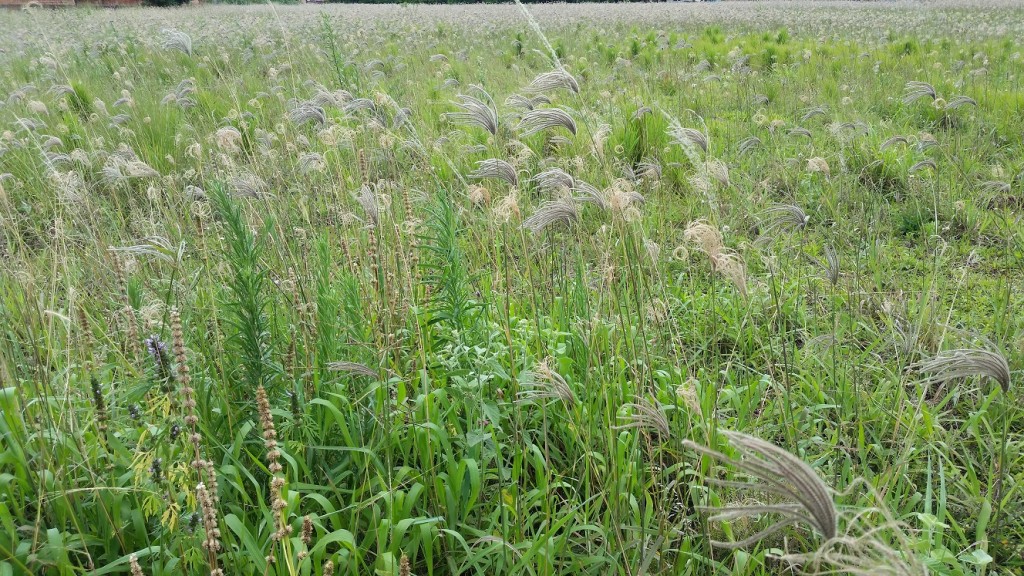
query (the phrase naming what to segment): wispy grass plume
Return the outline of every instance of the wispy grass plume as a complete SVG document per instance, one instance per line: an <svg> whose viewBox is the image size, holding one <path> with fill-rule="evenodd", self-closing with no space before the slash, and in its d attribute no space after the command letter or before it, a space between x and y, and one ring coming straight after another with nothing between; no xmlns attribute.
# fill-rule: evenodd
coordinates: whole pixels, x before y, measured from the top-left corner
<svg viewBox="0 0 1024 576"><path fill-rule="evenodd" d="M518 94L511 94L505 101L505 105L514 108L518 108L526 110L533 110L538 106L544 104L548 104L551 102L550 98L545 95L541 94L531 97L525 96Z"/></svg>
<svg viewBox="0 0 1024 576"><path fill-rule="evenodd" d="M549 358L538 363L534 370L524 375L527 382L524 386L524 390L519 393L517 400L520 404L529 403L539 400L559 400L567 407L575 406L577 400L573 391L565 379L557 372L552 369L549 364L554 360Z"/></svg>
<svg viewBox="0 0 1024 576"><path fill-rule="evenodd" d="M926 97L934 101L938 96L934 87L929 83L917 81L909 81L905 86L903 99L902 100L904 104L910 104Z"/></svg>
<svg viewBox="0 0 1024 576"><path fill-rule="evenodd" d="M288 117L291 122L299 126L311 123L318 125L323 125L327 119L326 113L322 107L312 105L308 103L304 103L289 111Z"/></svg>
<svg viewBox="0 0 1024 576"><path fill-rule="evenodd" d="M652 430L667 438L670 434L668 418L659 403L654 399L643 399L638 402L626 404L622 406L630 411L630 415L623 417L627 423L613 427L617 429L627 429L631 428Z"/></svg>
<svg viewBox="0 0 1024 576"><path fill-rule="evenodd" d="M705 133L693 128L685 127L675 125L669 128L669 134L674 142L686 148L690 146L697 146L705 153L707 153L709 144L707 135Z"/></svg>
<svg viewBox="0 0 1024 576"><path fill-rule="evenodd" d="M575 185L575 178L563 170L557 167L545 170L531 177L530 180L540 190L547 193L557 193L571 190Z"/></svg>
<svg viewBox="0 0 1024 576"><path fill-rule="evenodd" d="M561 199L543 203L534 213L523 222L522 226L534 233L539 233L552 225L561 224L569 225L579 220L579 212L576 203L570 199Z"/></svg>
<svg viewBox="0 0 1024 576"><path fill-rule="evenodd" d="M498 115L491 98L484 90L478 89L487 99L487 103L477 98L464 94L457 94L458 102L452 103L460 109L460 112L445 113L444 117L454 123L458 124L478 126L493 135L497 134L499 123Z"/></svg>
<svg viewBox="0 0 1024 576"><path fill-rule="evenodd" d="M741 155L744 155L749 153L762 145L762 141L757 136L751 136L739 142L738 150Z"/></svg>
<svg viewBox="0 0 1024 576"><path fill-rule="evenodd" d="M178 51L189 56L193 54L192 40L190 36L182 31L171 29L164 29L162 32L164 36L163 46L165 49Z"/></svg>
<svg viewBox="0 0 1024 576"><path fill-rule="evenodd" d="M773 514L783 517L762 531L736 542L711 541L713 546L732 549L745 547L758 542L792 524L801 523L808 525L827 540L836 537L838 529L838 513L833 500L832 491L818 476L813 469L796 456L762 439L735 431L719 431L737 452L737 457L731 457L713 449L687 440L683 441L684 446L726 464L752 477L752 481L729 481L706 477L708 484L750 492L760 492L782 498L782 503L739 505L703 508L711 514L709 521L717 522Z"/></svg>
<svg viewBox="0 0 1024 576"><path fill-rule="evenodd" d="M940 353L934 357L915 364L915 368L921 373L927 375L921 382L926 385L942 384L952 380L976 377L991 379L997 382L1005 393L1009 390L1011 379L1011 374L1006 357L999 352L980 349L957 349Z"/></svg>
<svg viewBox="0 0 1024 576"><path fill-rule="evenodd" d="M565 89L575 94L579 94L579 85L575 78L568 72L563 67L549 72L538 75L528 86L524 88L524 92L534 94L559 89Z"/></svg>
<svg viewBox="0 0 1024 576"><path fill-rule="evenodd" d="M811 218L799 206L787 204L776 204L763 211L759 217L761 228L761 238L770 240L775 238L778 234L798 230L804 230Z"/></svg>
<svg viewBox="0 0 1024 576"><path fill-rule="evenodd" d="M977 107L978 105L977 101L970 97L963 95L955 96L948 101L945 106L945 110L955 110L962 107L969 106Z"/></svg>
<svg viewBox="0 0 1024 576"><path fill-rule="evenodd" d="M522 130L522 136L528 136L544 130L555 128L563 128L575 136L577 132L577 127L575 121L568 112L560 108L545 108L532 110L526 113L522 118L516 129Z"/></svg>
<svg viewBox="0 0 1024 576"><path fill-rule="evenodd" d="M483 179L492 178L502 180L513 186L518 185L518 175L514 166L502 159L493 158L477 162L477 169L468 175L475 179Z"/></svg>

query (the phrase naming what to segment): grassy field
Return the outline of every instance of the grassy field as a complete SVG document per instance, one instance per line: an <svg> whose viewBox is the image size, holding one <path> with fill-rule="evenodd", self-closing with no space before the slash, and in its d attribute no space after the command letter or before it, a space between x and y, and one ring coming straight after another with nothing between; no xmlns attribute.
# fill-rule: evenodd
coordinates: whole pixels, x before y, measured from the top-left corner
<svg viewBox="0 0 1024 576"><path fill-rule="evenodd" d="M406 575L907 574L1024 575L1024 377L1024 59L1024 10L1013 3L734 3L702 5L463 6L311 6L0 12L0 575Z"/></svg>

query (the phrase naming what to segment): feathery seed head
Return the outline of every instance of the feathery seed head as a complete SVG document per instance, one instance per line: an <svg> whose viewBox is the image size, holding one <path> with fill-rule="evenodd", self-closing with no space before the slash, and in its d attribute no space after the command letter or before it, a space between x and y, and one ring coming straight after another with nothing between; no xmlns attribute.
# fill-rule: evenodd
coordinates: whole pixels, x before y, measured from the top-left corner
<svg viewBox="0 0 1024 576"><path fill-rule="evenodd" d="M908 170L908 174L914 174L923 170L928 169L933 170L933 171L937 169L937 163L933 159L927 158L920 161L911 166Z"/></svg>
<svg viewBox="0 0 1024 576"><path fill-rule="evenodd" d="M168 50L176 50L191 57L192 54L192 38L187 34L178 30L168 29L163 29L164 36L163 47Z"/></svg>
<svg viewBox="0 0 1024 576"><path fill-rule="evenodd" d="M762 141L758 137L754 136L750 136L739 143L738 148L740 154L744 155L749 153L758 147L762 145Z"/></svg>
<svg viewBox="0 0 1024 576"><path fill-rule="evenodd" d="M324 108L307 103L302 103L297 106L288 112L288 120L299 126L312 123L318 126L323 125L327 122L327 116Z"/></svg>
<svg viewBox="0 0 1024 576"><path fill-rule="evenodd" d="M490 204L491 198L489 190L482 186L474 185L469 187L467 195L471 203L475 206L485 206Z"/></svg>
<svg viewBox="0 0 1024 576"><path fill-rule="evenodd" d="M673 142L683 147L684 149L695 146L699 148L702 152L707 153L709 144L707 135L699 130L687 127L683 127L676 123L669 130L669 135L673 140Z"/></svg>
<svg viewBox="0 0 1024 576"><path fill-rule="evenodd" d="M568 90L574 94L578 94L580 90L579 85L575 78L564 69L560 68L549 72L538 75L523 91L531 94L535 94L549 91L557 89L564 89Z"/></svg>
<svg viewBox="0 0 1024 576"><path fill-rule="evenodd" d="M737 452L739 457L731 458L713 449L685 440L683 446L730 465L754 478L749 482L720 480L713 478L706 479L709 484L742 490L766 492L782 498L787 502L767 505L741 505L703 508L712 513L709 520L718 522L768 514L778 514L783 518L761 532L738 542L711 541L714 546L728 548L741 548L757 542L791 524L802 522L812 527L827 540L834 538L838 530L838 513L832 498L832 491L817 475L812 468L795 456L775 445L750 435L732 431L720 431Z"/></svg>
<svg viewBox="0 0 1024 576"><path fill-rule="evenodd" d="M377 196L372 186L364 184L360 188L359 192L356 196L356 199L362 208L367 219L372 226L378 226L380 213Z"/></svg>
<svg viewBox="0 0 1024 576"><path fill-rule="evenodd" d="M684 239L690 242L697 244L698 248L710 257L713 257L722 251L724 245L722 236L720 231L703 220L697 220L690 223L684 232Z"/></svg>
<svg viewBox="0 0 1024 576"><path fill-rule="evenodd" d="M724 186L728 186L730 182L729 170L726 163L718 159L714 159L707 163L708 174Z"/></svg>
<svg viewBox="0 0 1024 576"><path fill-rule="evenodd" d="M593 186L581 180L575 183L573 190L581 194L573 197L576 201L583 203L588 203L593 204L604 211L610 207L604 193Z"/></svg>
<svg viewBox="0 0 1024 576"><path fill-rule="evenodd" d="M503 160L494 158L478 161L476 170L469 174L470 178L478 179L493 178L502 180L508 183L512 186L518 186L518 175L516 169L509 163Z"/></svg>
<svg viewBox="0 0 1024 576"><path fill-rule="evenodd" d="M498 115L490 95L480 87L475 88L487 99L487 103L470 95L460 94L456 96L459 101L453 103L461 112L446 113L442 116L455 124L473 125L483 128L492 135L496 135L499 127Z"/></svg>
<svg viewBox="0 0 1024 576"><path fill-rule="evenodd" d="M897 135L889 138L880 145L879 150L883 151L897 144L907 144L910 140L906 137L901 135Z"/></svg>
<svg viewBox="0 0 1024 576"><path fill-rule="evenodd" d="M963 95L956 96L947 102L944 102L943 108L946 110L954 110L966 106L970 106L977 107L978 105L977 101L970 97ZM939 102L937 98L936 103Z"/></svg>
<svg viewBox="0 0 1024 576"><path fill-rule="evenodd" d="M531 97L529 97L517 94L511 94L505 101L505 105L514 108L520 108L526 110L534 110L537 106L545 104L550 104L551 100L550 98L542 94Z"/></svg>
<svg viewBox="0 0 1024 576"><path fill-rule="evenodd" d="M1006 357L997 351L978 349L958 349L944 352L932 358L919 362L915 366L919 372L929 375L922 382L927 385L944 383L951 380L960 379L976 376L991 379L997 382L1004 392L1008 392L1011 381L1011 374Z"/></svg>
<svg viewBox="0 0 1024 576"><path fill-rule="evenodd" d="M561 169L556 167L548 169L537 174L530 179L537 187L540 191L555 195L573 189L576 181L574 177Z"/></svg>
<svg viewBox="0 0 1024 576"><path fill-rule="evenodd" d="M830 168L828 163L824 158L818 157L813 157L808 159L806 168L808 172L817 173L824 173L827 177L830 173Z"/></svg>
<svg viewBox="0 0 1024 576"><path fill-rule="evenodd" d="M773 239L778 233L804 229L811 219L799 206L786 204L776 204L764 211L759 217L761 228L761 237L767 239Z"/></svg>
<svg viewBox="0 0 1024 576"><path fill-rule="evenodd" d="M747 293L746 266L742 259L737 253L727 250L723 250L711 257L711 261L713 269L722 275L736 286L742 296L746 297Z"/></svg>
<svg viewBox="0 0 1024 576"><path fill-rule="evenodd" d="M523 222L524 227L537 235L550 226L558 224L570 225L579 220L579 212L575 201L570 198L544 202L534 213Z"/></svg>
<svg viewBox="0 0 1024 576"><path fill-rule="evenodd" d="M691 413L698 416L702 415L702 410L697 388L698 382L696 378L690 377L684 383L677 387L676 394Z"/></svg>
<svg viewBox="0 0 1024 576"><path fill-rule="evenodd" d="M638 402L626 404L622 407L630 410L630 414L624 418L628 421L625 424L613 427L617 429L625 429L629 428L646 429L656 432L664 438L670 437L670 431L668 419L659 403L654 399L644 399Z"/></svg>
<svg viewBox="0 0 1024 576"><path fill-rule="evenodd" d="M903 101L904 104L909 104L923 98L927 97L934 101L938 98L936 90L929 84L925 82L915 81L910 81L905 86Z"/></svg>
<svg viewBox="0 0 1024 576"><path fill-rule="evenodd" d="M576 403L576 396L564 378L549 366L555 360L550 357L540 361L532 371L526 374L530 381L518 395L516 403L529 403L535 400L544 400L555 399L559 400L567 407L573 407Z"/></svg>
<svg viewBox="0 0 1024 576"><path fill-rule="evenodd" d="M538 108L528 112L523 116L518 125L517 129L522 131L521 135L525 137L547 129L556 128L563 128L575 136L577 133L577 127L575 121L572 117L566 110L559 108Z"/></svg>
<svg viewBox="0 0 1024 576"><path fill-rule="evenodd" d="M507 195L498 202L494 209L494 215L499 222L505 223L510 222L513 218L517 220L521 218L521 213L518 202L519 195L517 188L512 188Z"/></svg>

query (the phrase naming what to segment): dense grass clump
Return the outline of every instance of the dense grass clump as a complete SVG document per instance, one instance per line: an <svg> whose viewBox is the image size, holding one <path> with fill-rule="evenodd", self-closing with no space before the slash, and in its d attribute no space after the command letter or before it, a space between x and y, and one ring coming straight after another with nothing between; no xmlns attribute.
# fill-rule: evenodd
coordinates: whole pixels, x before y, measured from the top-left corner
<svg viewBox="0 0 1024 576"><path fill-rule="evenodd" d="M0 574L280 575L843 574L1017 574L1024 570L1024 421L1020 392L1024 342L1024 141L1019 7L791 3L654 6L630 13L617 6L460 7L274 7L9 13L0 22Z"/></svg>

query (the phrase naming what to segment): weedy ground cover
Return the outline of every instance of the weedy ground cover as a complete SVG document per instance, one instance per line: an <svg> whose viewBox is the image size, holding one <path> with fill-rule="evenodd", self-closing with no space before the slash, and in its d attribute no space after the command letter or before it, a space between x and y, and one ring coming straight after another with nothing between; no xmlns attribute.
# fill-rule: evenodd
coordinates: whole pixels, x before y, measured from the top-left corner
<svg viewBox="0 0 1024 576"><path fill-rule="evenodd" d="M1024 359L1024 92L1021 87L1024 11L1012 3L861 4L796 2L702 6L370 7L207 7L187 9L0 13L0 574L177 574L530 574L1019 574L1024 567L1021 364Z"/></svg>

